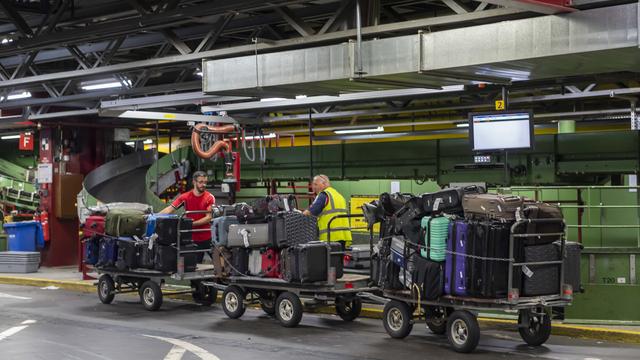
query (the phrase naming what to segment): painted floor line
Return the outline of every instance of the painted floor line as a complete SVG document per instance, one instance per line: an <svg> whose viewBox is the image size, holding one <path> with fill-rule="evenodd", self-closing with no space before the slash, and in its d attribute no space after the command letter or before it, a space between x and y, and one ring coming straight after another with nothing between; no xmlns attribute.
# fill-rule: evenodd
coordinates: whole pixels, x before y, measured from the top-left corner
<svg viewBox="0 0 640 360"><path fill-rule="evenodd" d="M0 298L4 298L20 300L31 300L31 298L29 297L18 296L4 293L0 293Z"/></svg>
<svg viewBox="0 0 640 360"><path fill-rule="evenodd" d="M179 347L183 348L188 351L199 357L200 359L205 360L221 360L217 357L206 350L190 343L182 340L157 336L147 335L143 335L143 336L160 340L164 341Z"/></svg>
<svg viewBox="0 0 640 360"><path fill-rule="evenodd" d="M16 334L25 329L29 326L27 325L23 326L19 326L13 327L4 331L0 333L0 341L1 341L11 336Z"/></svg>

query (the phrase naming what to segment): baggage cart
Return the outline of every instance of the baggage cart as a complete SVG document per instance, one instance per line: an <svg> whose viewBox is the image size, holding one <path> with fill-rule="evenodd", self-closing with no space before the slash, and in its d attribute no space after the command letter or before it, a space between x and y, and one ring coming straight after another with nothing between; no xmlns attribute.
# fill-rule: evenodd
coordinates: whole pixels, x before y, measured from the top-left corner
<svg viewBox="0 0 640 360"><path fill-rule="evenodd" d="M327 241L327 281L310 283L294 283L278 278L266 278L248 275L240 276L219 277L212 281L202 282L207 286L223 292L222 301L223 310L229 318L236 319L243 315L248 305L259 304L264 312L275 317L285 327L296 327L300 322L303 315L303 300L307 300L304 305L309 308L323 307L330 305L335 305L337 315L346 321L352 321L360 315L362 304L361 294L377 292L377 288L368 286L370 278L366 275L346 274L340 279L336 279L335 268L331 267L331 255L344 254L344 251L332 252ZM331 237L331 220L328 225L328 242ZM343 217L351 217L363 215L344 215Z"/></svg>
<svg viewBox="0 0 640 360"><path fill-rule="evenodd" d="M521 231L528 223L561 223L564 229L564 219L518 219L511 227L509 242L509 259L489 259L493 261L504 261L508 262L507 298L481 298L466 296L443 295L432 301L419 298L418 293L408 289L401 290L381 289L382 296L369 295L370 299L384 302L383 321L386 332L393 338L401 339L409 335L416 319L425 319L428 327L433 333L447 336L449 343L455 351L463 353L471 352L477 347L480 335L480 330L477 319L478 311L501 311L518 313L518 330L523 340L530 346L539 346L546 342L551 332L551 324L552 308L569 306L572 300L573 290L570 285L564 283L564 264L561 256L558 260L530 262L516 261L514 257L514 244L527 238L554 236L561 240L561 254L564 254L565 242L564 232L550 233L525 233ZM559 276L558 293L542 296L520 296L518 289L514 287L514 268L519 275L522 266L542 266L544 265L554 265L559 267ZM415 245L405 242L405 248ZM364 298L368 294L359 294Z"/></svg>
<svg viewBox="0 0 640 360"><path fill-rule="evenodd" d="M177 270L173 272L166 272L149 269L132 269L121 271L114 267L104 268L95 268L99 275L97 286L98 297L103 304L111 304L117 294L138 293L141 301L145 308L150 311L158 310L161 306L163 301L163 288L167 289L167 280L189 280L191 286L189 290L170 291L172 295L190 293L195 301L204 305L210 305L215 302L217 295L217 290L202 283L207 280L211 280L214 276L213 265L197 264L195 271L185 272L184 265L184 255L189 254L210 252L208 249L188 250L182 249L180 237L185 233L201 231L210 231L210 229L197 229L183 230L179 228L184 217L190 214L207 213L206 211L185 211L179 216L177 242L173 247L176 249L176 257Z"/></svg>

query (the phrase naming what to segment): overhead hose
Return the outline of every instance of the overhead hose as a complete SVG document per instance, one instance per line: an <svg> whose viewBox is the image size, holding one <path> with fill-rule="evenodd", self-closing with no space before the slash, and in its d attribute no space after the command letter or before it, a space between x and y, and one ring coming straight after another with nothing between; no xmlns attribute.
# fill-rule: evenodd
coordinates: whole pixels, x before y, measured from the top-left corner
<svg viewBox="0 0 640 360"><path fill-rule="evenodd" d="M201 140L201 133L226 134L231 133L236 131L236 125L211 126L203 123L201 123L194 126L191 138L191 142L194 153L199 157L203 159L210 159L219 152L224 149L225 153L231 151L231 146L227 140L218 140L206 151L202 149Z"/></svg>

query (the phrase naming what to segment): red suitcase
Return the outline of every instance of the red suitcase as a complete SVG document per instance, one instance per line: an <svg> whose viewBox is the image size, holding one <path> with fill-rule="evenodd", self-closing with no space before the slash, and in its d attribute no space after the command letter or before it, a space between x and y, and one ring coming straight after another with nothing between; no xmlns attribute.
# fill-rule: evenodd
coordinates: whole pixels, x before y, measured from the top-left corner
<svg viewBox="0 0 640 360"><path fill-rule="evenodd" d="M261 254L262 258L261 266L262 268L262 276L270 278L280 278L279 252L272 248L264 250Z"/></svg>
<svg viewBox="0 0 640 360"><path fill-rule="evenodd" d="M87 238L96 235L103 235L105 232L105 216L93 215L86 218L85 222L82 226L83 237Z"/></svg>

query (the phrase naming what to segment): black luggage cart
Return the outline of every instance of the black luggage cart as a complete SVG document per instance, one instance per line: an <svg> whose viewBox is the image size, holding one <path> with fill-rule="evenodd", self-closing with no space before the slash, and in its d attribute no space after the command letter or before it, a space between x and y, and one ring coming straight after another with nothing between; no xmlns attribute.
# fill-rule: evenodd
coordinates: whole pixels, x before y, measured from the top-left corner
<svg viewBox="0 0 640 360"><path fill-rule="evenodd" d="M557 237L562 240L560 254L564 254L565 243L564 232L552 233L525 233L520 231L524 225L534 223L561 223L564 229L564 219L526 219L516 221L511 228L509 244L509 259L500 259L508 263L507 297L495 299L444 295L433 301L419 299L416 293L409 289L401 290L381 289L383 298L386 303L383 313L384 328L391 337L400 339L409 336L416 318L424 318L428 327L433 333L447 336L448 341L455 351L463 353L472 352L479 344L480 330L477 318L478 311L501 311L518 313L518 329L522 338L528 345L539 346L546 342L551 333L551 322L552 308L569 306L572 299L572 288L563 282L564 266L561 255L557 261L517 262L514 257L514 244L526 238L545 237ZM555 265L559 267L559 293L543 296L521 297L518 290L514 288L514 268L519 270L524 266L539 266L541 265ZM409 245L405 241L405 253ZM373 300L381 300L376 295Z"/></svg>
<svg viewBox="0 0 640 360"><path fill-rule="evenodd" d="M110 304L114 299L116 294L138 293L142 303L147 310L154 311L161 307L163 300L162 288L166 286L169 279L178 281L183 280L190 281L190 290L172 290L171 295L184 294L191 294L195 301L204 305L210 305L215 302L217 295L217 289L203 285L203 281L213 279L214 273L212 265L197 264L196 270L191 272L184 272L184 258L185 254L203 253L211 251L206 249L198 250L182 250L180 238L184 232L211 231L207 229L200 230L196 229L185 230L179 229L184 217L190 214L201 213L207 213L207 211L186 211L179 216L176 248L176 259L177 269L174 273L148 269L133 269L121 271L115 268L95 268L99 275L97 286L98 297L103 304Z"/></svg>

